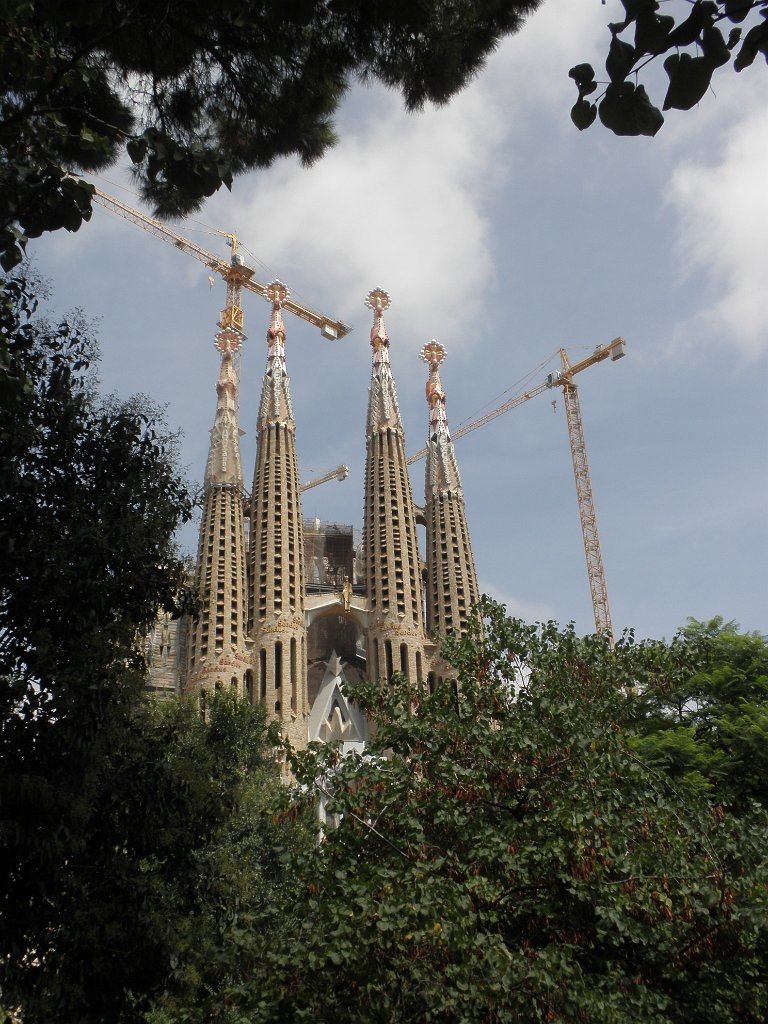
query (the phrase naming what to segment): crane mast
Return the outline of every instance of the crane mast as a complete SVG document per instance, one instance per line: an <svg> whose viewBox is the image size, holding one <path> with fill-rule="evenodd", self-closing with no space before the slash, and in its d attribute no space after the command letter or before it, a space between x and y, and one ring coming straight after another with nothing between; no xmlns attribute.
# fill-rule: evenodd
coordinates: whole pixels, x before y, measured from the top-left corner
<svg viewBox="0 0 768 1024"><path fill-rule="evenodd" d="M562 386L580 519L596 632L607 634L612 645L614 640L606 581L585 440L577 385L570 379L563 379ZM560 350L564 373L569 369L565 350Z"/></svg>

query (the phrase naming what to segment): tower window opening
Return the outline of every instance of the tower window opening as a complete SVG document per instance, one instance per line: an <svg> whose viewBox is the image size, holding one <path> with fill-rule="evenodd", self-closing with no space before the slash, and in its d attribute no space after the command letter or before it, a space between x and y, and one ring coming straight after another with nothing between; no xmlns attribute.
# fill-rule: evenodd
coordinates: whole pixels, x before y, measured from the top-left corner
<svg viewBox="0 0 768 1024"><path fill-rule="evenodd" d="M291 691L291 709L294 714L297 713L298 694L297 677L297 643L295 638L291 638L290 645L290 669Z"/></svg>
<svg viewBox="0 0 768 1024"><path fill-rule="evenodd" d="M281 688L282 682L283 660L283 646L281 641L276 641L274 649L275 679L274 680L275 689Z"/></svg>

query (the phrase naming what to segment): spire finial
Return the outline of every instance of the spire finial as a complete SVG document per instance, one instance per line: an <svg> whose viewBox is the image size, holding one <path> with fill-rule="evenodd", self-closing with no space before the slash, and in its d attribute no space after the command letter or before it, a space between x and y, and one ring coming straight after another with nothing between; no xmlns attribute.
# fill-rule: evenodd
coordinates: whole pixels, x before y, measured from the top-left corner
<svg viewBox="0 0 768 1024"><path fill-rule="evenodd" d="M273 303L273 308L281 305L287 298L289 294L289 290L286 285L276 278L266 286L266 298Z"/></svg>
<svg viewBox="0 0 768 1024"><path fill-rule="evenodd" d="M443 389L439 373L439 367L446 357L446 349L439 343L433 339L423 346L419 354L421 359L429 365L429 374L426 389L426 401L430 408L430 416L431 428L434 429L440 423L447 424L445 409L445 393Z"/></svg>
<svg viewBox="0 0 768 1024"><path fill-rule="evenodd" d="M384 323L383 313L391 304L390 294L379 286L369 292L364 304L374 312L374 321L370 336L370 342L376 356L380 358L380 350L388 348L389 342Z"/></svg>
<svg viewBox="0 0 768 1024"><path fill-rule="evenodd" d="M282 318L282 305L288 296L289 290L285 284L276 279L266 286L265 297L272 302L272 317L267 337L269 347L270 357L274 355L284 355L285 330Z"/></svg>
<svg viewBox="0 0 768 1024"><path fill-rule="evenodd" d="M379 314L390 307L391 299L387 291L380 287L376 287L369 292L365 300L365 305Z"/></svg>
<svg viewBox="0 0 768 1024"><path fill-rule="evenodd" d="M222 353L222 355L235 353L240 349L245 339L245 335L235 327L228 326L220 329L215 335L213 344L215 348Z"/></svg>
<svg viewBox="0 0 768 1024"><path fill-rule="evenodd" d="M444 361L447 354L445 348L438 342L434 338L431 341L423 346L419 354L421 359L429 365L431 369L437 369L440 363Z"/></svg>

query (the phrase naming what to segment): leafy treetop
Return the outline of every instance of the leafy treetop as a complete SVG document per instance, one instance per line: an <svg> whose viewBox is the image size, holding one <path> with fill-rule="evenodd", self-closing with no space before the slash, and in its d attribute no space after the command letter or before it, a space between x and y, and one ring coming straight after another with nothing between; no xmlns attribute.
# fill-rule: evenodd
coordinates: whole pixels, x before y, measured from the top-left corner
<svg viewBox="0 0 768 1024"><path fill-rule="evenodd" d="M142 1024L152 1003L162 1000L175 1024L188 1020L180 1007L189 1002L202 1020L214 1021L224 1008L217 994L211 998L211 979L249 976L252 931L263 943L280 928L300 892L284 866L286 848L307 851L312 831L273 813L288 799L277 773L262 709L225 692L211 697L204 718L194 701L160 703L147 697L99 733L84 771L75 775L64 766L47 787L38 779L39 795L57 797L56 830L26 793L25 803L16 795L9 810L28 814L1 831L10 874L4 881L16 911L1 915L0 985L7 1005L19 1007L25 1024L64 1020L88 1024ZM30 879L31 899L21 899L20 878ZM32 865L16 862L25 852L32 855Z"/></svg>
<svg viewBox="0 0 768 1024"><path fill-rule="evenodd" d="M362 685L353 691L377 725L367 754L340 759L335 750L319 746L293 760L305 803L310 793L323 794L327 814L336 821L312 856L293 865L305 895L292 909L289 927L266 944L249 986L227 989L235 1019L259 1022L316 1020L537 1024L542 1021L608 1021L612 1024L696 1024L764 1021L767 1005L765 812L751 810L738 816L671 782L665 771L645 762L633 745L636 692L657 690L696 670L698 650L683 637L671 645L623 639L612 652L604 637L580 638L551 624L538 629L506 618L498 606L484 604L485 628L449 642L445 654L457 668L458 686L447 682L430 695L407 684Z"/></svg>
<svg viewBox="0 0 768 1024"><path fill-rule="evenodd" d="M667 679L665 686L651 688L638 696L635 749L646 762L655 765L702 796L744 811L754 800L768 808L768 639L758 633L740 633L734 624L716 618L706 623L691 619L683 634L685 643L697 652L695 670Z"/></svg>

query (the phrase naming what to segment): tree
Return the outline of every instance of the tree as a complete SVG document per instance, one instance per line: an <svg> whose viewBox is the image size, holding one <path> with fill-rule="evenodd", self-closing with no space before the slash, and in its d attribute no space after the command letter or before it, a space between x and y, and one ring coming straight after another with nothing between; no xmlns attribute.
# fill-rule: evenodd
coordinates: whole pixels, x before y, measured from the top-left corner
<svg viewBox="0 0 768 1024"><path fill-rule="evenodd" d="M432 695L404 684L361 687L353 691L377 725L366 756L343 758L323 747L295 757L294 765L305 794L324 790L338 826L327 831L313 858L294 865L305 886L305 899L292 912L288 941L268 942L254 984L233 1004L233 1020L263 1021L538 1022L542 1020L630 1022L762 1022L768 1010L766 947L766 815L757 811L738 818L673 786L663 772L645 764L632 747L633 690L664 687L676 673L690 671L689 645L635 644L627 637L611 651L606 640L507 620L499 607L484 604L484 632L475 626L466 639L449 641L445 653L457 669L458 685L445 684Z"/></svg>
<svg viewBox="0 0 768 1024"><path fill-rule="evenodd" d="M754 800L768 808L768 639L758 633L740 634L735 624L716 618L707 623L690 620L682 638L696 653L696 670L679 675L663 688L653 688L640 696L637 707L638 736L635 749L646 762L661 767L674 778L714 801L725 803L740 812Z"/></svg>
<svg viewBox="0 0 768 1024"><path fill-rule="evenodd" d="M333 115L352 78L375 79L402 91L408 109L419 109L425 102L444 103L476 73L502 37L515 31L542 0L436 0L369 0L365 4L341 0L247 0L237 5L189 0L171 0L160 9L151 1L75 0L64 5L46 0L6 0L0 51L0 262L7 270L20 260L26 238L63 227L75 231L90 215L91 186L65 172L103 169L126 150L143 194L160 215L188 213L235 175L293 153L310 164L334 142Z"/></svg>
<svg viewBox="0 0 768 1024"><path fill-rule="evenodd" d="M228 695L215 695L204 710L191 702L159 707L143 694L145 676L140 639L160 608L182 610L184 571L172 540L177 523L191 513L191 497L175 463L176 443L146 400L100 400L92 367L98 353L89 331L76 317L52 325L38 314L32 281L11 279L0 301L0 852L0 998L5 1007L19 1008L24 1024L61 1020L95 1024L137 1024L161 995L168 1006L179 1000L210 1009L211 980L237 968L240 939L257 916L261 933L276 930L292 891L282 867L283 846L302 842L302 828L272 817L287 795L280 783L263 711Z"/></svg>
<svg viewBox="0 0 768 1024"><path fill-rule="evenodd" d="M668 54L663 65L668 81L662 109L689 110L701 101L710 87L715 71L731 63L735 71L740 72L753 64L759 53L768 61L768 0L697 0L681 6L686 16L677 18L669 13L660 14L659 0L621 0L624 11L623 20L608 25L611 41L605 65L609 80L596 100L587 99L599 90L594 70L587 62L576 66L568 72L578 88L578 99L571 111L572 121L581 131L591 126L599 114L601 123L617 135L655 135L664 122L663 114L651 101L644 85L639 83L638 76L656 58Z"/></svg>
<svg viewBox="0 0 768 1024"><path fill-rule="evenodd" d="M91 366L96 357L96 344L78 317L53 325L38 313L34 285L28 277L9 281L0 301L0 655L0 675L10 686L2 697L10 728L39 729L84 712L98 716L106 710L114 679L122 679L125 667L136 667L136 632L154 621L158 607L172 608L185 572L174 543L175 528L192 514L190 491L176 469L176 438L165 429L158 413L146 399L101 401Z"/></svg>
<svg viewBox="0 0 768 1024"><path fill-rule="evenodd" d="M5 965L26 963L41 954L51 928L50 907L84 839L77 829L95 762L108 751L114 723L123 721L141 690L144 673L136 634L154 620L158 607L172 608L184 575L173 542L175 527L192 512L188 492L175 467L175 442L144 402L100 401L90 366L95 357L95 343L75 320L52 325L37 313L34 287L28 278L9 281L0 297L0 808L0 846L3 858L0 893L0 945Z"/></svg>
<svg viewBox="0 0 768 1024"><path fill-rule="evenodd" d="M23 1024L41 1024L53 1020L124 1024L143 1021L153 1001L160 1001L175 1022L184 1021L184 1005L194 1005L205 1020L225 1010L210 980L244 972L240 949L257 921L261 942L278 932L295 892L283 865L286 848L306 849L309 834L300 823L285 823L272 812L288 798L276 772L271 741L265 729L264 711L228 694L215 694L208 702L204 719L194 701L155 703L151 698L138 702L129 717L98 734L97 753L79 787L77 812L69 814L70 839L53 888L48 888L45 910L25 933L29 953L4 962L3 992L8 1004L18 1006Z"/></svg>

